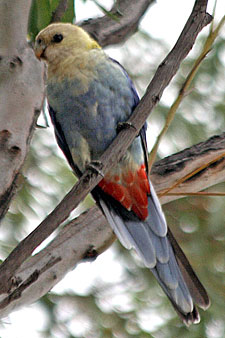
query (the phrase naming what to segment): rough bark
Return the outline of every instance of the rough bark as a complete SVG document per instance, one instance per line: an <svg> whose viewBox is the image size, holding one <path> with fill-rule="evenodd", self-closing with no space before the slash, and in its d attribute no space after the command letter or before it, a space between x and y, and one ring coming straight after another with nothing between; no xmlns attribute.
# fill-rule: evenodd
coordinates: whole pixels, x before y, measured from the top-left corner
<svg viewBox="0 0 225 338"><path fill-rule="evenodd" d="M158 162L153 166L152 175L151 175L153 183L155 183L157 192L160 198L162 204L175 200L185 195L185 193L195 193L217 184L225 181L225 133L215 136L204 142L202 142L164 159ZM176 184L180 179L189 175L200 168L203 168L176 187L169 191L167 190Z"/></svg>
<svg viewBox="0 0 225 338"><path fill-rule="evenodd" d="M0 220L3 218L8 209L11 200L16 191L18 178L28 150L30 141L32 136L33 128L42 107L42 101L44 96L43 65L35 58L32 50L27 43L26 39L28 18L31 1L19 0L12 2L6 0L2 0L0 4L0 113L0 173ZM132 0L118 0L110 12L113 15L118 16L118 21L107 15L100 18L89 20L83 24L85 29L94 35L103 46L113 43L119 43L133 33L137 28L141 18L147 9L154 0L142 0L138 1ZM67 7L67 1L61 0L58 7L53 15L52 21L58 21L63 15Z"/></svg>
<svg viewBox="0 0 225 338"><path fill-rule="evenodd" d="M23 305L32 303L48 292L56 284L71 270L78 264L86 260L94 259L111 245L115 238L113 233L105 218L96 205L84 213L73 220L61 230L53 241L45 248L22 264L16 273L14 273L13 284L9 293L2 294L0 300L0 317L4 317L12 311ZM225 132L222 135L213 137L206 141L164 159L156 163L153 167L151 178L155 185L159 193L175 183L181 176L185 176L194 170L200 165L213 161L222 151L224 155L222 159L217 161L183 184L183 187L179 187L179 192L190 190L195 193L197 187L204 189L225 180ZM170 200L180 198L176 196L169 196ZM162 203L166 203L166 195L161 200ZM209 177L213 177L212 181Z"/></svg>
<svg viewBox="0 0 225 338"><path fill-rule="evenodd" d="M68 216L70 212L101 179L101 175L94 175L89 170L52 213L42 222L40 226L23 241L18 246L0 267L0 291L1 295L0 310L0 317L4 316L19 306L32 302L46 293L70 270L83 259L91 259L106 249L113 241L114 237L104 217L98 209L94 207L62 229L54 241L34 257L29 257L34 249L55 230L58 225ZM204 26L210 22L211 18L206 12L207 0L198 0L195 4L193 11L181 35L173 49L159 67L140 104L131 117L130 121L135 128L123 130L112 145L102 157L102 171L106 172L123 154L136 135L154 106L160 98L163 91L179 68L181 62L191 49L198 34ZM10 177L12 185L25 157L30 136L29 132L25 133L23 129L30 131L34 120L30 118L31 112L39 111L42 94L40 88L37 96L25 86L25 78L30 87L34 80L26 72L21 82L16 82L15 91L21 93L12 100L8 102L20 102L19 107L14 103L6 112L15 112L15 116L8 115L13 123L13 116L20 121L18 127L19 132L9 128L8 123L0 133L2 140L0 150L6 158L6 171L10 161L13 165L12 156L23 156L20 162L17 157L15 169L11 168L14 173ZM224 134L222 135L163 160L153 168L152 178L158 192L163 193L181 177L193 171L207 161L211 161L223 153L224 153ZM151 1L129 1L129 5L124 7L122 18L118 24L107 17L99 23L99 19L85 23L83 27L92 32L95 37L103 45L117 42L130 32L136 29L140 18ZM10 73L10 67L15 68L17 73L23 74L27 60L23 53L25 50L33 61L32 68L40 66L33 57L23 38L17 47L12 46L14 39L19 40L18 31L10 33L9 46L5 40L0 51L0 66L8 76L2 76L6 83ZM174 192L191 191L195 192L224 180L225 176L225 162L224 157L198 173L194 177L172 191ZM139 16L136 16L136 21L130 17L134 10L131 5L139 4ZM179 197L166 195L161 198L163 203ZM37 80L42 83L41 69L36 68ZM20 99L25 91L29 104ZM20 11L25 5L25 1L20 1L15 2L20 4ZM126 4L126 0L117 2L117 6ZM12 79L7 88L14 88ZM7 6L7 1L1 1L4 6L4 11ZM0 34L5 32L0 23ZM114 14L118 15L118 9L113 8ZM10 151L17 154L7 155ZM129 6L131 11L125 12ZM11 65L12 59L16 65ZM22 107L25 115L21 114ZM21 32L25 33L25 27ZM14 142L18 138L20 142ZM130 25L130 30L126 27Z"/></svg>
<svg viewBox="0 0 225 338"><path fill-rule="evenodd" d="M212 17L206 13L207 0L196 0L193 10L183 30L174 47L158 68L155 75L150 83L144 96L128 121L132 127L123 129L109 147L100 158L102 164L100 173L87 170L78 182L55 209L35 230L22 241L18 245L1 265L0 270L1 277L0 282L0 294L12 289L14 281L13 275L21 265L32 253L37 246L45 239L68 217L70 213L99 182L102 178L102 173L105 173L125 154L126 150L145 122L149 114L160 98L164 90L179 68L180 64L192 47L199 32L211 21Z"/></svg>
<svg viewBox="0 0 225 338"><path fill-rule="evenodd" d="M7 210L11 199L14 193L18 176L25 159L30 141L34 124L42 107L44 88L42 65L37 61L32 50L29 46L26 40L27 28L27 20L31 1L21 0L13 1L2 0L0 3L0 174L0 219L3 217Z"/></svg>

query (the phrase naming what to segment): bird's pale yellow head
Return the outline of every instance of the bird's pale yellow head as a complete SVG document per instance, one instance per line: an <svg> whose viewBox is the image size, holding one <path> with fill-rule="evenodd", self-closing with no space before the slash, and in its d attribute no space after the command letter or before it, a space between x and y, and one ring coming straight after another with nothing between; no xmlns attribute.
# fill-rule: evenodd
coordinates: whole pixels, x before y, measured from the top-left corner
<svg viewBox="0 0 225 338"><path fill-rule="evenodd" d="M48 63L54 62L54 61L61 53L61 57L71 54L81 53L95 48L100 48L97 42L90 37L83 29L75 25L67 23L64 24L60 23L55 23L57 24L52 24L40 31L36 38L34 48L36 56L40 59L44 59Z"/></svg>
<svg viewBox="0 0 225 338"><path fill-rule="evenodd" d="M88 56L91 50L101 49L97 42L90 37L88 33L81 28L75 25L67 23L58 23L50 25L41 31L36 37L34 49L37 58L45 61L48 65L48 80L56 77L58 81L66 77L74 77L77 70L85 67L88 63Z"/></svg>

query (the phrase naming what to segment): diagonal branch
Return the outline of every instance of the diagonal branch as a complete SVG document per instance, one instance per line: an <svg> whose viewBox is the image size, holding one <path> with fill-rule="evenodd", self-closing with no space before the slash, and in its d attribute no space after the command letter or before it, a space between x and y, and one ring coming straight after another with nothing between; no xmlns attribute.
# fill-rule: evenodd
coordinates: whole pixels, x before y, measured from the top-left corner
<svg viewBox="0 0 225 338"><path fill-rule="evenodd" d="M158 136L156 141L151 151L149 159L149 168L151 168L155 160L157 153L158 148L161 141L168 129L175 116L177 110L182 101L185 97L195 76L202 62L211 49L214 42L223 26L225 22L225 15L219 23L215 29L213 29L213 22L211 25L211 29L200 54L195 61L193 66L183 84L181 88L177 97L170 108L168 112L165 124Z"/></svg>
<svg viewBox="0 0 225 338"><path fill-rule="evenodd" d="M8 209L11 200L16 191L20 171L25 159L35 124L41 110L44 88L43 77L44 67L35 57L26 40L27 27L27 23L31 1L17 0L10 4L8 0L0 1L0 72L1 76L0 93L0 109L2 112L0 118L0 163L0 219L3 218ZM118 0L111 10L112 14L117 12L121 14L118 20L114 20L108 15L95 19L89 21L85 23L85 29L94 34L104 46L110 43L110 34L115 34L114 43L121 42L136 29L142 16L149 6L155 0L130 0L129 5L127 0ZM51 22L59 21L63 16L68 8L69 4L69 0L60 0L56 9L53 14ZM113 29L109 30L112 25Z"/></svg>
<svg viewBox="0 0 225 338"><path fill-rule="evenodd" d="M180 64L194 45L195 39L204 26L211 22L212 17L206 13L207 0L196 0L193 10L177 42L172 50L158 68L155 75L148 87L146 93L128 121L135 127L136 131L132 127L128 130L123 129L102 156L100 160L102 163L102 171L104 175L113 165L118 162L125 153L128 147L143 125L153 108L159 100L164 90L171 80L179 68ZM16 247L4 262L0 265L0 276L1 274L0 287L1 293L9 291L13 285L13 276L22 263L28 258L36 247L45 239L68 217L70 213L100 181L102 177L101 175L87 170L78 182L55 209L41 224Z"/></svg>
<svg viewBox="0 0 225 338"><path fill-rule="evenodd" d="M46 247L37 254L31 257L25 262L20 267L14 275L14 285L9 294L2 294L0 302L0 317L4 317L12 311L23 305L32 303L44 295L67 274L71 270L79 263L91 258L93 259L104 251L111 245L115 238L109 225L100 210L94 206L61 229L53 241ZM203 163L211 161L218 156L221 152L225 153L225 133L215 136L206 141L164 159L156 163L153 167L151 179L161 191L172 185L176 182L178 177L187 175L191 171ZM223 158L216 162L185 183L183 187L179 187L180 192L184 190L196 191L200 187L204 189L225 180L225 154ZM180 196L169 196L170 200L178 198ZM165 203L165 195L160 202Z"/></svg>

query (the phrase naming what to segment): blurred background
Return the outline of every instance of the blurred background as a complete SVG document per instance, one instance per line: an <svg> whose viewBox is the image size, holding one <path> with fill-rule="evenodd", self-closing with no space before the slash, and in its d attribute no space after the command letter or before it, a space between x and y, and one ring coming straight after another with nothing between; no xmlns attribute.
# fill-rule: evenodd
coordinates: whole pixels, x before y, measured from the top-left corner
<svg viewBox="0 0 225 338"><path fill-rule="evenodd" d="M225 238L224 223L225 197L197 197L180 198L163 206L163 208L172 231L185 252L210 296L212 305L206 312L201 311L201 323L189 328L184 327L148 269L145 269L135 253L124 249L117 241L93 263L81 263L46 295L36 303L11 314L0 323L0 338L83 337L116 337L120 338L133 337L199 337L220 338L225 337L225 267L224 246ZM44 219L75 183L75 178L58 148L50 124L50 128L36 128L30 151L23 170L23 183L1 227L0 235L1 259L5 258L14 247ZM178 110L174 120L159 147L158 159L162 158L223 132L225 124L225 32L223 29L215 42L212 49L203 62L192 84L190 93L186 96ZM140 96L142 96L157 67L175 43L192 9L194 1L158 0L146 13L137 32L123 44L105 48L107 53L122 63L133 80ZM208 26L198 37L194 48L183 63L179 71L148 120L148 141L150 150L165 121L168 111L201 49L209 32ZM67 12L66 21L78 22L82 20L102 15L112 7L113 1L74 0ZM33 2L29 28L30 36L35 35L39 29L47 25L53 6L57 6L57 1L37 0ZM225 0L218 0L215 17L215 26L220 21L225 12ZM94 203L90 196L74 212L76 216ZM48 114L40 116L38 125L46 127L46 115L49 122ZM212 191L225 192L225 183L212 187ZM211 14L215 1L210 1L208 10Z"/></svg>

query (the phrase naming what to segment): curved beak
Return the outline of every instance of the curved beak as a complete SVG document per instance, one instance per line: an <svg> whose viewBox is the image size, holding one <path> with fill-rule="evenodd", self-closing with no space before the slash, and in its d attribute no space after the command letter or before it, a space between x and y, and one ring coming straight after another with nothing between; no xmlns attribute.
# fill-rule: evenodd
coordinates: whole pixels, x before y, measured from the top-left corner
<svg viewBox="0 0 225 338"><path fill-rule="evenodd" d="M39 60L42 58L44 58L44 54L46 49L46 45L42 43L43 44L39 44L36 40L34 47L34 51L36 56Z"/></svg>

